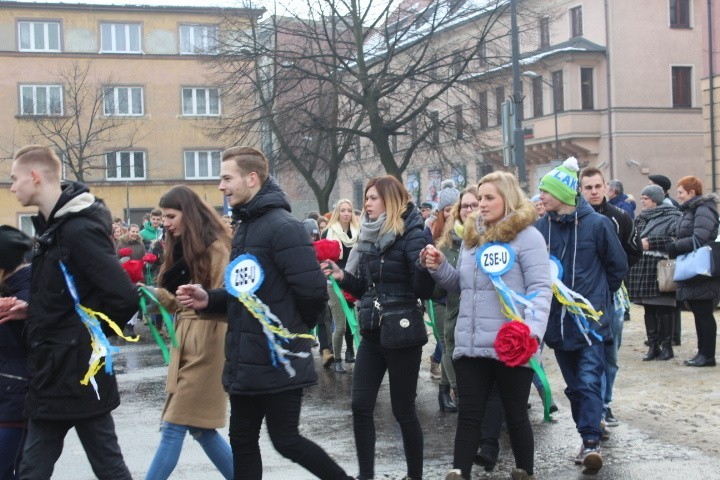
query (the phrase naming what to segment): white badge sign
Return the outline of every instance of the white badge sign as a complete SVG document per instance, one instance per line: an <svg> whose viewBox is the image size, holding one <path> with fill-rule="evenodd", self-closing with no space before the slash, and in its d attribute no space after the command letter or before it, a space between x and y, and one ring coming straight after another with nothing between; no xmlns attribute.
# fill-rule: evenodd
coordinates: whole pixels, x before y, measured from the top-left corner
<svg viewBox="0 0 720 480"><path fill-rule="evenodd" d="M244 254L239 256L228 265L225 274L225 287L234 297L244 293L254 293L260 286L264 279L264 273L256 257L250 254Z"/></svg>
<svg viewBox="0 0 720 480"><path fill-rule="evenodd" d="M515 253L508 243L493 243L486 244L476 252L476 261L480 269L485 273L491 276L500 276L509 271L515 263Z"/></svg>

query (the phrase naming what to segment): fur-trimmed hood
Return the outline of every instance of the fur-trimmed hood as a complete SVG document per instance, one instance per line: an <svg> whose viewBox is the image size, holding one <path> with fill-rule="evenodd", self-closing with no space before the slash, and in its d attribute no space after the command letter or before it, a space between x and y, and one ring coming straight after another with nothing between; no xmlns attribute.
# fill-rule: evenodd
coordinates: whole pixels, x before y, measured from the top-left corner
<svg viewBox="0 0 720 480"><path fill-rule="evenodd" d="M467 220L463 239L468 248L470 248L490 242L498 242L507 243L513 240L521 231L535 223L538 217L537 213L530 202L525 202L518 209L512 212L492 226L486 229L479 214L474 214Z"/></svg>

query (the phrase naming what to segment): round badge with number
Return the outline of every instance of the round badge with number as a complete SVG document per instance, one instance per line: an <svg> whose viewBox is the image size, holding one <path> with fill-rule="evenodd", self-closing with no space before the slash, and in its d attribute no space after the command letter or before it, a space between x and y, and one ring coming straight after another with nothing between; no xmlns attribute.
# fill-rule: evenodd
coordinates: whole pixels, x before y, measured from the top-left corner
<svg viewBox="0 0 720 480"><path fill-rule="evenodd" d="M554 256L550 254L550 276L552 280L558 280L562 281L563 271L563 267L560 261Z"/></svg>
<svg viewBox="0 0 720 480"><path fill-rule="evenodd" d="M476 253L476 261L480 269L485 273L492 276L499 276L504 274L510 270L514 264L515 260L515 253L508 243L497 243L494 242L483 245Z"/></svg>
<svg viewBox="0 0 720 480"><path fill-rule="evenodd" d="M248 293L252 294L259 288L264 279L264 273L257 258L253 255L249 254L244 254L239 256L230 263L226 269L225 276L225 286L229 293L235 296Z"/></svg>

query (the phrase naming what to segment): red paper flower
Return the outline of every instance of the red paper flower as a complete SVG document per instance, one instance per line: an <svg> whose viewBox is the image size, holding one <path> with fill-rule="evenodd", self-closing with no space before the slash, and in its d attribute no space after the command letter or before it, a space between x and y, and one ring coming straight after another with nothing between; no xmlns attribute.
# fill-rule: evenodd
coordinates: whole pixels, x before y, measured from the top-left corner
<svg viewBox="0 0 720 480"><path fill-rule="evenodd" d="M143 265L142 261L138 260L128 260L122 264L122 266L128 274L132 282L135 283L143 281Z"/></svg>
<svg viewBox="0 0 720 480"><path fill-rule="evenodd" d="M510 367L515 367L527 364L534 354L538 349L538 342L535 338L531 336L529 327L525 323L518 321L508 321L499 330L494 343L494 347L500 360Z"/></svg>
<svg viewBox="0 0 720 480"><path fill-rule="evenodd" d="M339 241L325 239L321 239L313 243L314 248L315 247L317 259L321 262L327 260L337 261L340 257L342 251Z"/></svg>
<svg viewBox="0 0 720 480"><path fill-rule="evenodd" d="M127 247L121 249L117 252L119 256L120 257L128 257L132 255L132 249Z"/></svg>
<svg viewBox="0 0 720 480"><path fill-rule="evenodd" d="M142 261L145 263L153 263L157 262L158 258L157 255L150 253L148 253L142 257Z"/></svg>

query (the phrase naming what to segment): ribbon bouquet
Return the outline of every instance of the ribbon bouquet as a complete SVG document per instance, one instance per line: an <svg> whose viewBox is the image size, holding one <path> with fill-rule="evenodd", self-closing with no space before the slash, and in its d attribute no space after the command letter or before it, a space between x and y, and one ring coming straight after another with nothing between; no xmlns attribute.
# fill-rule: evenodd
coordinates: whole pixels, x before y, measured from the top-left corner
<svg viewBox="0 0 720 480"><path fill-rule="evenodd" d="M295 338L302 338L314 340L314 336L310 334L297 334L289 331L278 317L271 312L269 307L254 294L260 287L264 279L264 272L257 258L251 254L244 254L239 256L228 265L225 274L225 286L230 295L237 298L259 322L266 337L270 353L271 362L274 367L282 366L290 377L294 377L296 373L290 362L290 357L306 358L311 355L307 352L294 352L287 349L286 345Z"/></svg>
<svg viewBox="0 0 720 480"><path fill-rule="evenodd" d="M498 295L502 314L509 320L499 329L494 344L499 359L509 367L515 367L529 364L538 376L544 387L545 392L544 411L544 421L551 421L549 408L552 404L552 394L547 377L541 365L533 356L537 351L539 346L537 339L531 336L530 329L524 322L518 308L518 304L528 310L534 315L532 300L538 292L523 295L514 291L503 281L502 276L512 268L515 262L515 253L508 243L490 242L478 249L476 253L476 263L481 270L488 275Z"/></svg>

